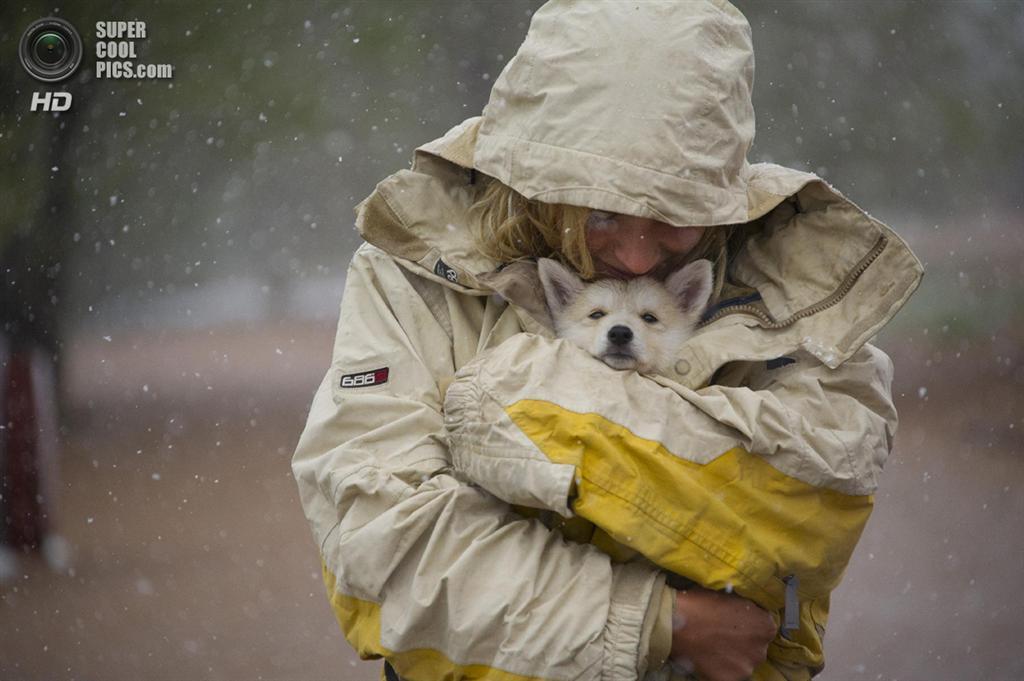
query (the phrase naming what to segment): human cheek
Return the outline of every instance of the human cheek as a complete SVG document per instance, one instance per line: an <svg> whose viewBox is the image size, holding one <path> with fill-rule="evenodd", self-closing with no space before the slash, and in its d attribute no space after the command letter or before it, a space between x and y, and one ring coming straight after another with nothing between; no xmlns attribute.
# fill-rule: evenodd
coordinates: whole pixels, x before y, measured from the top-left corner
<svg viewBox="0 0 1024 681"><path fill-rule="evenodd" d="M586 233L586 243L591 256L597 259L604 259L610 256L618 237L618 228L614 221L610 221L600 225L592 226L588 226Z"/></svg>
<svg viewBox="0 0 1024 681"><path fill-rule="evenodd" d="M591 253L594 253L604 249L608 241L608 234L602 230L601 231L590 228L587 229L586 236L586 243Z"/></svg>
<svg viewBox="0 0 1024 681"><path fill-rule="evenodd" d="M703 235L704 231L704 227L695 227L693 228L677 228L674 234L663 244L663 248L673 255L687 255L697 244Z"/></svg>

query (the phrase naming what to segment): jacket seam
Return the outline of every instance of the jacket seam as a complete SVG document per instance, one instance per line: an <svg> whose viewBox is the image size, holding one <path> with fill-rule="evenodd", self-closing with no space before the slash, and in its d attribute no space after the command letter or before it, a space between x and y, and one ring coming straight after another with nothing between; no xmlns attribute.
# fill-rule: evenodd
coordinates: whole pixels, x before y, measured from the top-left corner
<svg viewBox="0 0 1024 681"><path fill-rule="evenodd" d="M641 499L639 504L615 491L601 481L597 480L591 475L584 475L581 467L576 466L577 473L603 490L639 510L672 536L682 538L707 550L711 548L715 556L758 585L764 590L770 592L739 566L740 561L717 543L707 538L701 533L692 528L689 532L680 531L661 514L655 506ZM481 380L477 382L481 390L496 403L501 404L484 384L484 371L480 370L479 375ZM543 453L535 444L534 448ZM806 443L802 441L806 448Z"/></svg>
<svg viewBox="0 0 1024 681"><path fill-rule="evenodd" d="M742 567L742 561L702 533L695 529L686 531L675 526L662 517L660 513L656 513L651 505L645 501L636 504L633 499L620 494L609 486L591 476L578 471L583 478L606 492L638 510L672 539L681 539L697 546L701 549L709 553L745 577L767 594L773 592Z"/></svg>
<svg viewBox="0 0 1024 681"><path fill-rule="evenodd" d="M371 469L380 472L384 470L382 468L371 463L366 463L353 470L345 475L334 484L331 489L331 496L329 500L333 503L336 503L338 491L343 484L351 478L365 470Z"/></svg>
<svg viewBox="0 0 1024 681"><path fill-rule="evenodd" d="M325 553L325 548L327 545L328 541L335 532L337 530L338 530L341 524L341 519L335 522L325 535L323 540L320 545L320 550L321 558Z"/></svg>
<svg viewBox="0 0 1024 681"><path fill-rule="evenodd" d="M836 429L828 428L827 432L831 438L837 442L844 455L847 464L854 479L861 485L865 484L866 471L859 470L856 464L854 458L850 449L837 434Z"/></svg>
<svg viewBox="0 0 1024 681"><path fill-rule="evenodd" d="M817 455L811 448L806 436L808 429L802 426L798 413L784 404L779 399L779 405L789 425L791 432L797 435L794 439L798 442L801 455L801 463L811 460ZM867 483L865 479L865 472L858 469L851 451L844 441L837 435L838 429L823 427L816 430L828 435L831 440L838 444L838 448L842 453L851 475L851 482L855 483L859 489ZM867 407L858 401L863 408L868 409ZM860 494L869 494L872 492L863 492ZM827 486L824 488L835 489ZM834 479L839 480L838 475ZM800 363L796 362L794 366Z"/></svg>
<svg viewBox="0 0 1024 681"><path fill-rule="evenodd" d="M538 199L543 196L554 193L572 190L585 190L609 195L626 201L634 205L647 209L653 213L664 222L670 222L669 218L660 211L646 204L620 193L602 188L584 185L574 185L570 186L564 186L549 190L545 190L537 193L534 197Z"/></svg>
<svg viewBox="0 0 1024 681"><path fill-rule="evenodd" d="M408 220L405 217L395 206L390 199L386 187L381 187L378 191L380 197L385 204L399 222L404 229L408 230L409 228Z"/></svg>
<svg viewBox="0 0 1024 681"><path fill-rule="evenodd" d="M347 474L335 483L331 491L332 496L330 500L333 503L337 496L338 489L352 477L366 470L372 470L391 478L399 478L389 469L373 463L365 463ZM428 456L410 461L407 465L411 466L430 461L436 461L446 463L450 468L450 461L441 456ZM414 492L416 488L409 486Z"/></svg>
<svg viewBox="0 0 1024 681"><path fill-rule="evenodd" d="M524 459L518 455L522 449L531 449L524 445L520 447L506 446L481 445L473 447L474 455L495 459L519 461L532 464L543 464L564 465L552 461L548 458L540 459ZM465 434L452 434L453 439L461 441L473 439ZM510 456L503 455L497 452L508 452ZM481 425L479 423L471 425Z"/></svg>
<svg viewBox="0 0 1024 681"><path fill-rule="evenodd" d="M815 454L804 435L806 431L797 420L797 414L792 410L786 406L779 399L779 404L790 429L791 433L795 434L794 440L797 442L797 447L800 454L800 469L802 473L806 468L806 462L813 460ZM805 473L802 478L809 477Z"/></svg>
<svg viewBox="0 0 1024 681"><path fill-rule="evenodd" d="M389 470L381 466L367 463L348 473L333 486L331 499L329 500L332 504L336 503L338 490L351 478L366 470L371 470L383 475L390 479L397 477ZM402 483L405 488L399 494L399 503L406 500L417 492L418 488ZM364 528L366 524L348 529L337 537L339 541ZM446 461L445 459L436 457L427 457L413 461L408 465L413 465L431 460ZM326 536L321 548L326 545L327 538L340 524L340 520Z"/></svg>
<svg viewBox="0 0 1024 681"><path fill-rule="evenodd" d="M413 290L419 297L451 341L454 336L449 310L444 305L444 296L443 289L435 292L440 293L442 300L428 300L432 295L427 286L431 285L436 286L440 289L440 285L433 281L425 278L404 268L399 269Z"/></svg>
<svg viewBox="0 0 1024 681"><path fill-rule="evenodd" d="M611 160L624 166L640 169L660 176L704 187L708 185L687 180L675 174L616 158L573 148L521 137L513 137L509 135L489 133L482 136L506 139L532 145L536 145L602 159ZM572 187L560 187L556 189L541 192L538 196L544 194L569 188L600 189L596 187L582 186L574 186ZM726 193L732 193L727 188L714 186L714 190ZM615 195L622 195L606 190L602 190ZM743 179L743 186L747 187L747 181Z"/></svg>

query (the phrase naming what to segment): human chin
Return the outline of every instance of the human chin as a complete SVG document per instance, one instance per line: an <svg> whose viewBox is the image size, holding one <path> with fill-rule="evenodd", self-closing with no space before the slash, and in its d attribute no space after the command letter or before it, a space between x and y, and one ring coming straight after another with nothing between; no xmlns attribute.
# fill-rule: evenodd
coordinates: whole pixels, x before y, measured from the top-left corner
<svg viewBox="0 0 1024 681"><path fill-rule="evenodd" d="M594 265L595 274L602 278L610 278L622 280L627 280L632 278L636 275L634 275L595 258Z"/></svg>
<svg viewBox="0 0 1024 681"><path fill-rule="evenodd" d="M660 266L659 264L647 272L639 273L619 264L613 264L594 256L594 264L595 274L600 278L609 278L626 281L642 276L653 274Z"/></svg>

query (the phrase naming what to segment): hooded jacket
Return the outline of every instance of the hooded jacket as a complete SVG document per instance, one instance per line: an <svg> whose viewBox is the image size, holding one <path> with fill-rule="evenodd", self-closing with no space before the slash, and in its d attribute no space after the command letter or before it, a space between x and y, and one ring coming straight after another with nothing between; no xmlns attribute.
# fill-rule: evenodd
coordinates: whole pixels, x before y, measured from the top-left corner
<svg viewBox="0 0 1024 681"><path fill-rule="evenodd" d="M303 505L320 549L329 600L347 639L363 657L386 657L403 679L596 679L614 681L657 675L667 652L672 598L667 573L746 596L778 616L781 628L756 679L807 678L823 667L822 640L830 599L870 513L879 473L892 445L897 420L890 393L892 362L868 342L907 300L921 279L921 265L899 237L814 175L745 160L753 135L751 42L746 19L728 3L631 3L553 2L536 11L524 44L497 80L485 111L416 151L413 166L384 180L358 208L357 225L366 241L350 265L330 368L315 397L292 463ZM553 334L531 266L505 267L479 254L470 230L484 175L499 179L528 198L647 217L681 226L743 224L744 239L729 259L725 289L666 377L615 371Z"/></svg>

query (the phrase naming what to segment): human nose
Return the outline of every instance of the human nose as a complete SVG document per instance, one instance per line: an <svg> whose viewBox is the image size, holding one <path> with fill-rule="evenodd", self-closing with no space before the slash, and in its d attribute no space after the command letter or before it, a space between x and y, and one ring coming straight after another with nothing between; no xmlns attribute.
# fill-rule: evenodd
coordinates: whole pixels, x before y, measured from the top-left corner
<svg viewBox="0 0 1024 681"><path fill-rule="evenodd" d="M632 238L622 241L616 250L616 258L624 269L630 274L638 276L646 274L657 267L662 259L662 253L657 244L642 232Z"/></svg>

